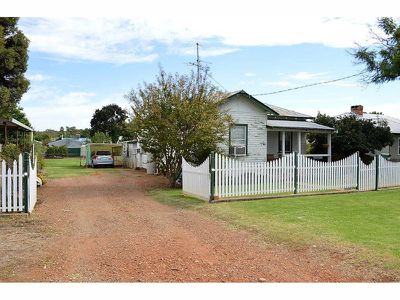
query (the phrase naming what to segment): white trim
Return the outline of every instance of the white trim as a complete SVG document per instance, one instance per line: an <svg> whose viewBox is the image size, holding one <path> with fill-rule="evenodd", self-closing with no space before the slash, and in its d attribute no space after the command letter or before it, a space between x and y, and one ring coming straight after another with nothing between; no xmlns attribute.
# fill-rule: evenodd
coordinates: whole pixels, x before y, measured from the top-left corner
<svg viewBox="0 0 400 300"><path fill-rule="evenodd" d="M398 146L397 144L398 148L398 155L400 155L400 136L398 139Z"/></svg>

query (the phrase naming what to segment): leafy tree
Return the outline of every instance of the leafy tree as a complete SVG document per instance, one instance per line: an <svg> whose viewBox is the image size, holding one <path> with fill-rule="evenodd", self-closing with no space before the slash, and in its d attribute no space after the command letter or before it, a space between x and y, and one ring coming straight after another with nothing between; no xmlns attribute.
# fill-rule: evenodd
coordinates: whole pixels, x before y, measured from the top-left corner
<svg viewBox="0 0 400 300"><path fill-rule="evenodd" d="M7 118L11 117L17 105L20 101L23 95L29 89L29 81L23 76L27 69L28 53L27 48L28 50L29 41L17 26L18 18L8 17L0 17L0 117Z"/></svg>
<svg viewBox="0 0 400 300"><path fill-rule="evenodd" d="M35 132L34 135L34 140L40 142L41 142L42 145L47 145L50 141L51 143L52 138L51 137L48 133L44 132Z"/></svg>
<svg viewBox="0 0 400 300"><path fill-rule="evenodd" d="M108 134L101 132L96 132L91 138L92 143L110 143L112 141L110 136Z"/></svg>
<svg viewBox="0 0 400 300"><path fill-rule="evenodd" d="M60 139L62 137L64 137L65 133L64 127L62 126L61 126L59 131L59 135Z"/></svg>
<svg viewBox="0 0 400 300"><path fill-rule="evenodd" d="M217 151L217 144L223 141L223 137L229 125L230 117L219 112L218 106L223 98L223 94L207 80L207 71L203 71L198 78L193 72L189 75L168 74L161 69L154 83L145 83L136 90L132 90L126 97L132 103L133 117L130 127L134 135L138 137L144 151L152 154L152 159L169 180L170 186L174 187L177 179L181 172L181 165L182 157L195 164L201 163L211 151Z"/></svg>
<svg viewBox="0 0 400 300"><path fill-rule="evenodd" d="M325 153L327 150L327 138L326 134L308 133L307 137L309 144L309 150L308 148L309 153L316 154ZM335 128L336 124L336 118L318 112L318 114L315 120L316 123L327 126L333 128ZM333 139L334 133L332 136L332 142L333 144ZM333 147L332 145L332 149L333 151ZM336 154L336 151L335 153L332 154Z"/></svg>
<svg viewBox="0 0 400 300"><path fill-rule="evenodd" d="M80 136L84 138L90 138L91 134L90 133L90 128L84 128L86 129L81 129L80 132Z"/></svg>
<svg viewBox="0 0 400 300"><path fill-rule="evenodd" d="M372 153L385 147L392 144L394 140L392 135L390 129L385 122L379 122L377 125L374 121L358 118L353 115L337 118L330 117L326 115L319 114L315 120L316 123L332 127L333 127L337 130L332 135L332 151L334 160L341 159L350 155L357 151L359 151L361 158L367 162L372 158L367 153ZM321 153L322 148L324 148L323 144L326 143L326 136L319 134L310 134L307 139L311 145L311 153Z"/></svg>
<svg viewBox="0 0 400 300"><path fill-rule="evenodd" d="M102 132L110 136L113 143L117 142L120 136L126 136L126 121L128 117L127 112L119 106L115 104L111 104L96 110L91 120L91 134L93 135L97 132Z"/></svg>
<svg viewBox="0 0 400 300"><path fill-rule="evenodd" d="M23 110L23 108L19 106L16 106L13 110L11 114L11 117L26 125L30 127L32 127L32 126L25 113Z"/></svg>
<svg viewBox="0 0 400 300"><path fill-rule="evenodd" d="M375 42L371 47L364 47L360 46L353 54L357 63L366 65L366 74L364 80L368 83L375 83L377 84L396 80L400 78L400 23L398 23L392 18L385 17L381 18L378 18L378 27L382 32L379 34L371 31L371 33Z"/></svg>
<svg viewBox="0 0 400 300"><path fill-rule="evenodd" d="M65 132L65 136L63 137L69 137L74 138L79 137L80 130L75 127L75 126L70 127L66 126Z"/></svg>

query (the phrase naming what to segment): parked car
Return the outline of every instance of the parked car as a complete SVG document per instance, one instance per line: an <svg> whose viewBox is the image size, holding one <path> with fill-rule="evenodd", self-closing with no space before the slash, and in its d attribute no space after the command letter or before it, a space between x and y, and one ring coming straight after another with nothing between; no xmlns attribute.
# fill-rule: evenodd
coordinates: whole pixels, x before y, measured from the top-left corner
<svg viewBox="0 0 400 300"><path fill-rule="evenodd" d="M96 151L94 155L92 157L92 167L103 166L114 166L114 161L110 151L106 151L102 150L100 151Z"/></svg>

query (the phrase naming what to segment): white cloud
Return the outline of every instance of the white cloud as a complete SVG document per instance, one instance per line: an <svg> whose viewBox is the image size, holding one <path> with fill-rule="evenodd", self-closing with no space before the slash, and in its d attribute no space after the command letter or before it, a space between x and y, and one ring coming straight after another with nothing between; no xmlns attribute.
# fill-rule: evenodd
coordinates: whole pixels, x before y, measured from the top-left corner
<svg viewBox="0 0 400 300"><path fill-rule="evenodd" d="M27 75L27 79L31 81L42 81L50 79L52 77L38 73L36 74L29 74Z"/></svg>
<svg viewBox="0 0 400 300"><path fill-rule="evenodd" d="M79 128L85 128L90 127L90 121L95 110L111 103L115 103L129 111L129 103L123 97L123 93L104 96L100 96L93 92L83 91L76 91L64 92L53 87L40 86L28 91L24 96L21 103L27 116L36 130L43 130L49 128L56 129L62 126L75 126Z"/></svg>
<svg viewBox="0 0 400 300"><path fill-rule="evenodd" d="M285 87L290 85L290 82L286 81L269 81L265 82L266 85L275 86Z"/></svg>
<svg viewBox="0 0 400 300"><path fill-rule="evenodd" d="M246 77L252 77L256 76L256 74L251 72L247 72L243 75Z"/></svg>
<svg viewBox="0 0 400 300"><path fill-rule="evenodd" d="M298 80L307 80L320 78L328 73L324 72L316 73L303 72L303 71L301 72L296 72L298 73L288 75L288 77Z"/></svg>
<svg viewBox="0 0 400 300"><path fill-rule="evenodd" d="M180 14L176 15L165 13L171 9L166 6L162 14L155 12L144 13L137 10L132 11L132 18L58 18L22 19L20 25L22 29L31 41L30 50L54 55L59 58L89 61L98 61L118 64L154 61L165 48L176 53L193 54L195 41L205 44L212 42L214 46L201 48L201 56L209 56L222 55L238 51L239 47L246 46L262 46L293 45L305 43L316 43L331 47L353 47L356 41L362 43L370 36L366 24L375 22L375 18L330 18L294 16L283 18L279 16L266 17L256 10L251 14L243 14L239 9L232 14L224 14L210 13L207 7L207 19L201 14ZM241 22L237 21L235 14L239 15Z"/></svg>
<svg viewBox="0 0 400 300"><path fill-rule="evenodd" d="M237 48L217 47L201 47L200 54L201 57L210 57L223 55L235 52L240 50ZM179 54L187 56L195 56L196 54L196 50L194 46L189 46L191 47L187 47L179 48L176 50Z"/></svg>

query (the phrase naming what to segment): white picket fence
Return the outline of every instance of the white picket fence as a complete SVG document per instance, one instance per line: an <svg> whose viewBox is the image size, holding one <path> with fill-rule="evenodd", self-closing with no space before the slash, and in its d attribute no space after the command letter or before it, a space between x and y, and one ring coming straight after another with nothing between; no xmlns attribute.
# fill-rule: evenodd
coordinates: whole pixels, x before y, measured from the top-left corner
<svg viewBox="0 0 400 300"><path fill-rule="evenodd" d="M182 189L186 194L196 196L203 199L208 200L210 199L210 186L211 188L210 180L209 161L208 157L202 164L197 167L193 166L189 163L183 158L182 163Z"/></svg>
<svg viewBox="0 0 400 300"><path fill-rule="evenodd" d="M30 159L29 164L27 171L24 175L23 168L23 158L21 153L17 160L14 160L12 167L7 167L6 162L3 160L1 164L1 192L0 213L21 212L27 211L32 212L37 199L37 159L32 166ZM24 177L28 177L27 188L27 201L24 201L25 193L23 183Z"/></svg>
<svg viewBox="0 0 400 300"><path fill-rule="evenodd" d="M400 163L392 162L387 160L381 156L379 158L379 187L392 187L400 185Z"/></svg>
<svg viewBox="0 0 400 300"><path fill-rule="evenodd" d="M400 186L400 163L391 162L380 156L367 165L362 162L357 153L338 161L332 162L318 161L303 155L293 153L269 162L244 162L218 154L211 155L212 160L207 159L203 164L197 167L192 166L184 160L182 165L183 173L183 192L205 199L223 199L249 197L271 194L304 193L357 189L361 191L373 190L378 188Z"/></svg>
<svg viewBox="0 0 400 300"><path fill-rule="evenodd" d="M357 186L357 160L359 159L357 153L341 160L333 162L326 162L314 160L303 155L298 155L298 192L314 192L328 190L349 189Z"/></svg>
<svg viewBox="0 0 400 300"><path fill-rule="evenodd" d="M215 186L214 195L220 198L225 198L276 193L288 193L293 192L294 188L293 173L294 175L294 154L288 155L281 159L268 162L242 162L219 154L215 154Z"/></svg>

